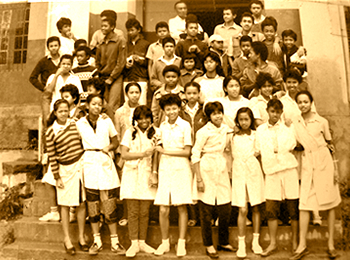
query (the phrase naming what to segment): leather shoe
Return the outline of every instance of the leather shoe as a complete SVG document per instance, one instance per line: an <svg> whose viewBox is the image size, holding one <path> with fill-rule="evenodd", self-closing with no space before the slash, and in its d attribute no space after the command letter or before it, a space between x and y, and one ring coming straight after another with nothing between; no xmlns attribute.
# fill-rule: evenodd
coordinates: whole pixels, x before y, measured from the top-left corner
<svg viewBox="0 0 350 260"><path fill-rule="evenodd" d="M334 249L330 250L329 248L326 252L327 252L328 256L330 259L334 259L338 256L336 250Z"/></svg>
<svg viewBox="0 0 350 260"><path fill-rule="evenodd" d="M302 259L302 258L310 253L307 247L305 247L305 249L299 253L295 253L292 255L293 256L288 259L290 260L297 260Z"/></svg>
<svg viewBox="0 0 350 260"><path fill-rule="evenodd" d="M79 242L78 241L79 246L82 251L87 252L89 251L89 246L86 244L82 244Z"/></svg>
<svg viewBox="0 0 350 260"><path fill-rule="evenodd" d="M270 250L264 250L261 254L262 257L266 257L271 255L277 252L278 250L278 248L276 247Z"/></svg>
<svg viewBox="0 0 350 260"><path fill-rule="evenodd" d="M74 246L70 248L67 248L65 244L66 243L63 243L67 254L74 255L76 254L76 251Z"/></svg>
<svg viewBox="0 0 350 260"><path fill-rule="evenodd" d="M210 258L215 259L219 258L218 252L217 251L213 252L208 252L208 251L206 248L206 253Z"/></svg>
<svg viewBox="0 0 350 260"><path fill-rule="evenodd" d="M217 245L217 250L220 251L236 252L237 250L237 248L234 248L232 245L228 244L226 245Z"/></svg>

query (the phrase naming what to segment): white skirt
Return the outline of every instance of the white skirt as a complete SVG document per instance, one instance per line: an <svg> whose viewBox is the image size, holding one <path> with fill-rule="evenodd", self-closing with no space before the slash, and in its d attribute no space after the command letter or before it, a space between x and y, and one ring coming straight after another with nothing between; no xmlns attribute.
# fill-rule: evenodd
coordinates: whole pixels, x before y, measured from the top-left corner
<svg viewBox="0 0 350 260"><path fill-rule="evenodd" d="M56 180L54 178L53 174L51 170L51 166L49 163L47 171L44 175L42 179L42 183L46 183L52 185L52 186L56 186Z"/></svg>
<svg viewBox="0 0 350 260"><path fill-rule="evenodd" d="M81 158L80 160L72 164L68 165L64 165L60 164L59 167L59 171L60 177L64 185L63 189L57 187L57 197L58 205L67 206L79 206L80 202L84 202L86 198L83 181L83 159Z"/></svg>

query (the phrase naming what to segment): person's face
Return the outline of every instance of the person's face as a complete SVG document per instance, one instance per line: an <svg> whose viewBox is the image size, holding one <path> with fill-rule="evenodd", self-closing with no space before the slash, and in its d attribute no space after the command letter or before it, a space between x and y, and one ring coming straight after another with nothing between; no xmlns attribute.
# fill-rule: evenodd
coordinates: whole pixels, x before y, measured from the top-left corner
<svg viewBox="0 0 350 260"><path fill-rule="evenodd" d="M170 105L166 105L164 108L164 112L167 117L168 117L170 122L175 122L178 116L180 109L176 104L172 104Z"/></svg>
<svg viewBox="0 0 350 260"><path fill-rule="evenodd" d="M71 31L71 26L67 24L63 25L63 26L61 30L61 34L64 36L68 37Z"/></svg>
<svg viewBox="0 0 350 260"><path fill-rule="evenodd" d="M188 86L185 92L186 99L187 99L189 103L193 104L197 102L198 102L199 98L199 92L198 88L193 86L189 86L189 88Z"/></svg>
<svg viewBox="0 0 350 260"><path fill-rule="evenodd" d="M60 64L60 68L64 68L65 69L65 73L67 73L71 70L72 66L71 60L69 59L63 59Z"/></svg>
<svg viewBox="0 0 350 260"><path fill-rule="evenodd" d="M94 94L100 94L100 91L97 91L94 85L88 85L87 87L87 91L89 95Z"/></svg>
<svg viewBox="0 0 350 260"><path fill-rule="evenodd" d="M128 35L130 39L134 39L139 35L140 31L140 29L136 29L135 27L130 27L132 28L127 29Z"/></svg>
<svg viewBox="0 0 350 260"><path fill-rule="evenodd" d="M220 127L222 123L223 119L223 113L220 111L214 111L210 116L210 120L216 127Z"/></svg>
<svg viewBox="0 0 350 260"><path fill-rule="evenodd" d="M290 36L285 36L287 37L283 37L283 43L286 47L287 49L291 49L295 44L295 40Z"/></svg>
<svg viewBox="0 0 350 260"><path fill-rule="evenodd" d="M104 35L107 35L114 30L114 27L111 26L108 21L102 20L101 23L101 30Z"/></svg>
<svg viewBox="0 0 350 260"><path fill-rule="evenodd" d="M240 95L240 87L239 83L235 80L232 80L227 84L226 89L227 93L229 97L236 98Z"/></svg>
<svg viewBox="0 0 350 260"><path fill-rule="evenodd" d="M257 63L260 57L254 52L253 48L251 48L249 55L249 60L253 63Z"/></svg>
<svg viewBox="0 0 350 260"><path fill-rule="evenodd" d="M224 42L222 41L214 41L213 40L212 45L215 51L216 50L223 50Z"/></svg>
<svg viewBox="0 0 350 260"><path fill-rule="evenodd" d="M61 103L58 108L54 113L57 118L57 122L61 124L64 124L68 118L69 114L69 108L67 104Z"/></svg>
<svg viewBox="0 0 350 260"><path fill-rule="evenodd" d="M129 99L131 103L136 104L137 104L140 98L141 94L141 93L138 87L137 86L133 86L131 87L130 87L127 94L128 98Z"/></svg>
<svg viewBox="0 0 350 260"><path fill-rule="evenodd" d="M86 64L89 58L89 56L87 56L85 51L78 51L76 54L77 59L79 64Z"/></svg>
<svg viewBox="0 0 350 260"><path fill-rule="evenodd" d="M174 54L174 50L175 48L174 44L170 42L168 42L163 46L164 52L164 54L167 56L172 56Z"/></svg>
<svg viewBox="0 0 350 260"><path fill-rule="evenodd" d="M244 31L250 31L253 25L253 21L252 21L251 17L243 17L241 23L241 25Z"/></svg>
<svg viewBox="0 0 350 260"><path fill-rule="evenodd" d="M198 24L196 23L189 23L187 27L187 33L188 35L193 37L197 35L198 33Z"/></svg>
<svg viewBox="0 0 350 260"><path fill-rule="evenodd" d="M271 125L273 125L277 123L280 119L283 112L284 111L280 109L276 109L273 107L269 107L267 110L267 112L269 116L269 120L268 120Z"/></svg>
<svg viewBox="0 0 350 260"><path fill-rule="evenodd" d="M166 72L164 76L165 82L167 86L171 87L171 88L176 86L178 82L178 75L177 73L172 71L167 71L169 72Z"/></svg>
<svg viewBox="0 0 350 260"><path fill-rule="evenodd" d="M140 129L144 131L145 130L151 125L151 118L149 117L142 116L141 118L136 120L137 121L137 125Z"/></svg>
<svg viewBox="0 0 350 260"><path fill-rule="evenodd" d="M311 104L312 104L309 97L305 94L300 94L297 99L297 103L300 110L302 114L305 114L311 111Z"/></svg>
<svg viewBox="0 0 350 260"><path fill-rule="evenodd" d="M89 111L90 114L95 115L96 115L96 116L100 114L102 110L103 103L102 99L98 97L94 97L88 105Z"/></svg>
<svg viewBox="0 0 350 260"><path fill-rule="evenodd" d="M178 16L183 19L186 18L187 14L187 5L184 3L180 3L178 4L177 4L175 8Z"/></svg>
<svg viewBox="0 0 350 260"><path fill-rule="evenodd" d="M248 113L244 112L238 115L238 122L240 126L243 130L247 130L249 129L252 122L251 123L251 119Z"/></svg>
<svg viewBox="0 0 350 260"><path fill-rule="evenodd" d="M211 57L207 57L204 62L204 66L207 72L212 72L216 70L217 65L216 61L214 61Z"/></svg>
<svg viewBox="0 0 350 260"><path fill-rule="evenodd" d="M244 56L248 56L251 50L251 43L248 41L243 41L241 44L241 49L244 55Z"/></svg>
<svg viewBox="0 0 350 260"><path fill-rule="evenodd" d="M167 28L165 27L161 27L157 29L157 35L160 40L164 39L165 37L169 35L169 32Z"/></svg>
<svg viewBox="0 0 350 260"><path fill-rule="evenodd" d="M298 85L299 87L299 83L298 80L297 80L293 78L287 78L285 84L286 82L286 86L289 93L289 95L294 96L299 90Z"/></svg>
<svg viewBox="0 0 350 260"><path fill-rule="evenodd" d="M52 41L54 42L50 42L48 45L48 49L51 55L57 55L59 51L60 47L60 45L58 41Z"/></svg>
<svg viewBox="0 0 350 260"><path fill-rule="evenodd" d="M274 40L276 31L275 30L273 26L271 25L267 25L269 26L265 26L263 30L263 33L266 39L266 40L271 41L273 41Z"/></svg>
<svg viewBox="0 0 350 260"><path fill-rule="evenodd" d="M250 9L252 14L256 17L260 17L260 16L262 13L262 9L261 5L253 3L254 4L252 4Z"/></svg>
<svg viewBox="0 0 350 260"><path fill-rule="evenodd" d="M236 15L233 15L231 10L224 10L223 13L223 19L225 23L231 22L235 19Z"/></svg>
<svg viewBox="0 0 350 260"><path fill-rule="evenodd" d="M265 98L270 98L271 94L272 96L273 89L273 85L267 81L266 81L264 85L261 87L260 91L261 95Z"/></svg>
<svg viewBox="0 0 350 260"><path fill-rule="evenodd" d="M66 99L64 100L68 101L69 105L71 106L74 102L76 99L75 97L74 100L70 92L63 92L61 95L62 99Z"/></svg>
<svg viewBox="0 0 350 260"><path fill-rule="evenodd" d="M195 64L195 63L194 59L187 59L185 60L184 61L184 66L186 70L190 71L194 68Z"/></svg>

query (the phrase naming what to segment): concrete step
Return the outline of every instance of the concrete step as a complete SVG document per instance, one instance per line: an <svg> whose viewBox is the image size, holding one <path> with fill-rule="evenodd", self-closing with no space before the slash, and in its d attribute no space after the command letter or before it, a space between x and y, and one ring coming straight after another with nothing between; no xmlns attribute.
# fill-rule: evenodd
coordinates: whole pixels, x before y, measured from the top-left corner
<svg viewBox="0 0 350 260"><path fill-rule="evenodd" d="M88 255L88 253L80 251L77 244L75 244L77 255L71 256L66 253L62 244L58 243L28 242L17 242L6 246L3 250L2 256L0 254L0 259L5 260L12 260L16 259L27 260L86 260L90 259L101 260L113 260L118 259L122 260L129 259L124 256L118 256L110 251L109 247L105 246L103 250L96 256L92 257ZM196 260L209 260L210 258L205 254L204 247L196 248L197 245L187 245L187 256L183 257L183 259ZM321 247L309 246L310 254L304 257L303 260L313 260L328 259L326 252L326 247ZM155 256L151 254L140 253L133 259L137 260L146 259L152 260L167 259L178 259L176 256L174 247L172 245L170 252L160 257ZM267 258L269 260L285 260L292 256L290 248L279 247L279 251ZM227 260L238 259L235 253L229 252L219 252L220 258L222 260ZM338 251L339 256L338 260L350 259L350 252ZM261 259L262 257L258 255L254 255L250 250L247 250L247 259Z"/></svg>
<svg viewBox="0 0 350 260"><path fill-rule="evenodd" d="M63 233L61 223L57 222L40 222L36 217L23 217L15 222L15 236L17 240L24 241L42 242L49 243L60 243L63 239ZM316 242L322 245L326 245L328 234L327 226L317 226L319 227L310 226L308 234L308 240ZM202 244L201 228L197 226L188 228L186 240L188 244ZM147 241L153 246L157 246L161 241L161 236L160 227L157 225L149 225ZM278 229L278 243L282 246L290 246L291 230L290 226L280 226ZM122 244L127 247L131 244L128 236L128 230L127 226L125 227L118 226L118 233ZM78 230L77 223L71 223L70 228L71 238L73 243L78 243ZM268 233L268 228L264 225L261 229L260 242L267 245L270 239ZM170 241L173 245L177 242L178 236L178 226L170 226ZM233 246L238 244L237 238L238 234L237 227L230 227L230 242ZM107 225L103 225L101 231L102 241L110 242L109 233ZM341 239L341 225L340 221L337 221L335 239L337 240ZM248 227L247 232L246 241L250 243L252 240L252 227ZM86 233L92 242L90 225L87 223L85 227L86 229ZM213 229L213 236L215 241L217 241L218 232L216 226Z"/></svg>

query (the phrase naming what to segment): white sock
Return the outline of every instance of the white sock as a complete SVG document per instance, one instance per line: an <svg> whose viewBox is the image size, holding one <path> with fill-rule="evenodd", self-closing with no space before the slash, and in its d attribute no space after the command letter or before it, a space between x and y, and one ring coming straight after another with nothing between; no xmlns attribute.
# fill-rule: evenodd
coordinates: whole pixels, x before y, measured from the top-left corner
<svg viewBox="0 0 350 260"><path fill-rule="evenodd" d="M180 245L181 244L185 245L186 241L186 239L178 239L178 244Z"/></svg>
<svg viewBox="0 0 350 260"><path fill-rule="evenodd" d="M93 234L94 239L94 243L96 243L99 248L100 246L101 248L102 244L100 233L96 233L98 234Z"/></svg>
<svg viewBox="0 0 350 260"><path fill-rule="evenodd" d="M239 239L238 245L239 249L241 247L245 247L245 236L240 237L239 235L238 237L238 241Z"/></svg>
<svg viewBox="0 0 350 260"><path fill-rule="evenodd" d="M112 235L110 236L111 238L111 244L114 245L120 242L119 241L118 235Z"/></svg>
<svg viewBox="0 0 350 260"><path fill-rule="evenodd" d="M138 246L139 241L137 240L131 240L132 246Z"/></svg>
<svg viewBox="0 0 350 260"><path fill-rule="evenodd" d="M162 239L162 244L166 245L170 245L169 238L167 239Z"/></svg>
<svg viewBox="0 0 350 260"><path fill-rule="evenodd" d="M253 245L255 243L259 244L259 238L260 234L258 233L253 233Z"/></svg>
<svg viewBox="0 0 350 260"><path fill-rule="evenodd" d="M56 206L52 206L54 207L50 207L50 211L53 212L58 212L58 207Z"/></svg>

